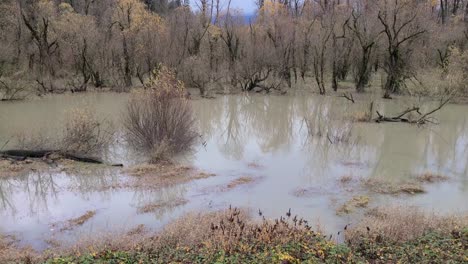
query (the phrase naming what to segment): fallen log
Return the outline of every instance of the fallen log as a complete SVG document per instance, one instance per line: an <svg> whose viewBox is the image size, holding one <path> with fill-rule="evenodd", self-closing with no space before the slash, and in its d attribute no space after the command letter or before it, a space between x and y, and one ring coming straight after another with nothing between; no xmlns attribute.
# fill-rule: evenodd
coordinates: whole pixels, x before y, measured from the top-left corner
<svg viewBox="0 0 468 264"><path fill-rule="evenodd" d="M33 158L41 158L51 153L58 152L60 151L48 150L7 150L5 151L0 151L0 154L13 157Z"/></svg>
<svg viewBox="0 0 468 264"><path fill-rule="evenodd" d="M124 166L121 164L108 164L98 158L83 155L74 153L66 152L58 150L7 150L5 151L0 151L0 156L6 158L17 160L23 160L27 158L46 158L52 154L56 154L64 158L80 162L98 164L103 164L113 166Z"/></svg>
<svg viewBox="0 0 468 264"><path fill-rule="evenodd" d="M65 158L68 159L80 162L89 163L99 164L103 164L105 163L101 160L97 158L85 156L82 155L65 152L61 152L60 155Z"/></svg>

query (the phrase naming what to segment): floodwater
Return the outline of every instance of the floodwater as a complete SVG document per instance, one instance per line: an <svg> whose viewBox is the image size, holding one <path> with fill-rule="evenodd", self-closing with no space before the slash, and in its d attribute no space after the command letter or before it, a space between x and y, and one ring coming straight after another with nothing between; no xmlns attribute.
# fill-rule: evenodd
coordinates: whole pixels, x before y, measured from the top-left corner
<svg viewBox="0 0 468 264"><path fill-rule="evenodd" d="M53 240L69 242L78 237L128 230L142 224L155 230L187 212L225 209L230 205L252 209L253 214L261 209L264 215L272 218L284 215L288 210L318 224L327 232L335 232L347 224L357 222L363 210L347 215L337 215L337 208L357 193L371 196L369 207L397 204L416 206L440 213L468 213L468 105L449 105L434 115L440 124L421 127L400 123L351 123L349 117L354 112L367 110L370 98L359 98L355 105L340 97L323 97L307 94L283 96L243 95L220 96L215 99L194 99L193 104L202 138L193 153L179 158L181 162L217 176L156 190L138 190L126 188L102 189L114 182L126 181L130 177L117 168L106 168L84 173L72 173L54 170L46 173L32 172L21 177L0 179L0 233L14 236L37 249L46 249ZM61 131L61 124L70 108L83 107L93 109L99 118L112 121L118 131L128 95L104 93L100 94L63 95L35 99L30 101L0 104L0 144L6 149L15 145L13 138L20 131L48 134L52 137ZM339 180L346 175L354 179L376 178L391 181L408 180L423 172L439 173L450 177L446 182L425 184L426 193L415 195L383 195L344 186ZM382 113L395 114L416 103L422 103L424 112L435 106L438 102L418 102L403 98L391 101L375 100L375 109ZM127 166L136 163L138 159L127 149L122 139L117 139L108 161L122 163ZM189 201L184 205L162 208L150 213L138 213L138 208L152 202L168 202L183 198ZM94 210L97 214L81 226L68 229L63 228L69 220ZM219 188L240 177L250 177L254 181L228 190Z"/></svg>

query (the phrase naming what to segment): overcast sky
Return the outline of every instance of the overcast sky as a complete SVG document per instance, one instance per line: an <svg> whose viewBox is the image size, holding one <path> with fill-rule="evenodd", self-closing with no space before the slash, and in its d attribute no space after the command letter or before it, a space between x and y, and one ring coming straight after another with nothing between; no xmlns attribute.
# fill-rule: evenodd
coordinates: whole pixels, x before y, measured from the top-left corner
<svg viewBox="0 0 468 264"><path fill-rule="evenodd" d="M231 6L237 9L241 9L246 13L252 13L255 9L256 8L255 5L254 0L232 0L231 2ZM227 6L227 0L225 0Z"/></svg>
<svg viewBox="0 0 468 264"><path fill-rule="evenodd" d="M255 2L254 0L231 0L231 8L240 9L244 11L244 13L248 14L252 14L255 10L256 9ZM223 8L227 8L228 0L221 0L222 5L223 3ZM199 1L193 0L189 1L191 2L192 6L196 6L196 3Z"/></svg>

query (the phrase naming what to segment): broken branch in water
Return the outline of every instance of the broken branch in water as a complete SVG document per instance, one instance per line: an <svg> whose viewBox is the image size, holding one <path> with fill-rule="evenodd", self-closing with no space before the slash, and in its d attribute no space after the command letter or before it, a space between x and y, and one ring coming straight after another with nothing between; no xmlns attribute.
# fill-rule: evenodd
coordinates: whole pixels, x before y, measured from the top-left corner
<svg viewBox="0 0 468 264"><path fill-rule="evenodd" d="M422 114L420 111L420 107L414 106L416 107L409 108L401 113L393 117L387 117L376 111L378 117L373 120L378 123L385 122L402 122L414 124L421 125L428 123L437 124L436 119L430 116L444 107L452 98L450 95L446 100L442 99L437 107L433 109L426 113ZM411 120L407 118L404 118L404 116L413 112L419 113L420 117L415 120Z"/></svg>
<svg viewBox="0 0 468 264"><path fill-rule="evenodd" d="M339 97L342 97L352 102L353 103L355 103L355 101L353 97L352 93L344 93Z"/></svg>

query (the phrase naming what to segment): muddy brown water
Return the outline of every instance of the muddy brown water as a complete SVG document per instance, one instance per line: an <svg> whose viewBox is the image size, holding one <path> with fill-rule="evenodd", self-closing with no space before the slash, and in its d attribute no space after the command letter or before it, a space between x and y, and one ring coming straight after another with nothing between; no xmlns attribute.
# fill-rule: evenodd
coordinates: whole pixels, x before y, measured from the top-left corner
<svg viewBox="0 0 468 264"><path fill-rule="evenodd" d="M19 177L0 179L0 233L16 236L23 244L30 244L39 251L50 246L46 241L55 240L71 243L80 237L131 229L141 224L156 229L187 212L226 209L229 205L250 208L254 214L260 208L266 217L280 217L290 208L293 214L297 214L319 225L328 233L338 232L345 224L357 222L363 210L347 215L337 215L336 210L342 203L358 193L370 196L370 207L397 204L416 206L443 214L468 212L468 105L449 105L435 115L440 124L421 127L405 124L350 123L347 117L355 112L366 110L370 98L358 98L358 103L352 104L343 98L299 94L286 96L238 95L220 96L215 99L194 99L193 104L202 138L192 153L178 158L180 162L218 176L152 191L121 188L103 190L99 187L126 180L130 177L117 168L101 169L88 173L70 173L52 170L46 173L33 172ZM59 133L67 111L76 107L91 108L100 118L113 121L117 130L121 129L120 122L127 98L126 94L99 94L61 95L11 103L0 103L0 145L9 142L4 148L15 147L13 136L19 132L44 133L53 137ZM353 182L363 178L377 178L392 181L410 179L426 171L450 176L449 181L424 185L427 193L416 195L380 195L361 190L356 185L344 186L339 180L344 176L351 176ZM387 113L396 113L416 103L424 105L423 110L431 109L437 102L420 102L416 99L401 98L391 101L375 100L376 110ZM129 151L120 136L108 156L109 161L123 163L127 166L142 160ZM149 203L169 204L177 199L187 199L188 203L171 208L162 208L150 213L138 214L138 208ZM82 225L65 230L61 228L69 220L95 210L97 214ZM241 177L250 177L254 180L231 189L219 188Z"/></svg>

